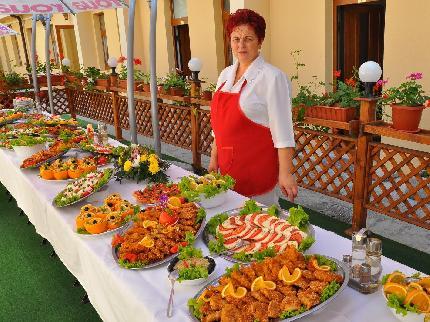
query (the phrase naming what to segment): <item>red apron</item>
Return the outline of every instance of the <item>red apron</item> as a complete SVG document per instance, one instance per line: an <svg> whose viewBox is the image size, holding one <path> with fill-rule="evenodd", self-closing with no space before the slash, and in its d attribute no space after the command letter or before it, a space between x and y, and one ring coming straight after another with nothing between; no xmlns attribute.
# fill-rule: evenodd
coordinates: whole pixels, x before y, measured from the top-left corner
<svg viewBox="0 0 430 322"><path fill-rule="evenodd" d="M273 189L277 185L279 168L278 161L278 153L274 145L269 128L254 122L245 115L240 107L240 95L247 82L245 80L239 92L235 93L222 92L221 90L225 83L223 83L214 95L211 106L211 124L216 140L218 159L218 164L221 174L228 174L236 180L235 191L245 196L249 197L266 193Z"/></svg>

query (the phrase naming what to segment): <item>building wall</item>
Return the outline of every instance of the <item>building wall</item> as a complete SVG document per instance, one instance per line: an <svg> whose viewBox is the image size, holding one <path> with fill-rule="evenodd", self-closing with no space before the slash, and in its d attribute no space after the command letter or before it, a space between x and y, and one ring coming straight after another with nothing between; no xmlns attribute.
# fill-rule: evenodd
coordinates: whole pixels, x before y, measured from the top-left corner
<svg viewBox="0 0 430 322"><path fill-rule="evenodd" d="M385 28L384 59L384 78L389 80L387 86L396 86L405 80L405 77L412 72L423 72L423 78L421 82L426 92L430 97L430 39L429 35L430 25L430 2L426 0L411 0L407 1L387 0L386 5ZM384 138L384 142L411 148L418 149L430 152L430 146L422 145L404 141ZM421 122L420 127L426 129L430 129L430 109L424 109L423 116ZM386 110L387 114L391 114L391 108L387 106Z"/></svg>

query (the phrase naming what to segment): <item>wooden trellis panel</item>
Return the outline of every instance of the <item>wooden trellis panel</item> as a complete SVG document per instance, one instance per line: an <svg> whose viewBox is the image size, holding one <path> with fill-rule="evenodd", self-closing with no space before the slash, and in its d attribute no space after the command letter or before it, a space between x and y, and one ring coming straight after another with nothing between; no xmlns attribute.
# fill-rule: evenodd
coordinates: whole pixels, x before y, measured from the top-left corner
<svg viewBox="0 0 430 322"><path fill-rule="evenodd" d="M129 125L128 106L128 101L127 97L123 96L117 96L117 103L119 114L119 119L121 128L125 129L129 129Z"/></svg>
<svg viewBox="0 0 430 322"><path fill-rule="evenodd" d="M191 115L192 111L190 107L186 107L160 103L158 105L158 109L160 124L160 134L161 140L167 143L181 147L187 149L191 149L192 140L191 129Z"/></svg>
<svg viewBox="0 0 430 322"><path fill-rule="evenodd" d="M59 115L66 114L70 113L69 109L68 100L67 94L65 89L55 88L53 88L52 92L53 96L53 100L54 110L55 114ZM49 102L48 92L46 91L42 91L43 95L43 96L40 100L41 106L44 111L51 112Z"/></svg>
<svg viewBox="0 0 430 322"><path fill-rule="evenodd" d="M199 153L205 154L206 155L210 155L211 153L211 148L213 141L212 130L210 122L210 111L208 110L199 110L198 112L199 134L200 141L199 142Z"/></svg>
<svg viewBox="0 0 430 322"><path fill-rule="evenodd" d="M356 156L356 147L355 140L349 137L319 132L298 127L295 132L296 138L296 150L293 162L294 167L294 171L298 184L308 189L323 193L340 199L348 202L352 202L353 196L353 190L354 168Z"/></svg>
<svg viewBox="0 0 430 322"><path fill-rule="evenodd" d="M79 90L70 90L72 98L72 103L74 107L76 114L98 121L101 121L109 124L113 124L113 120L112 99L111 95L108 93L95 92Z"/></svg>
<svg viewBox="0 0 430 322"><path fill-rule="evenodd" d="M416 225L430 230L430 178L427 178L423 175L425 170L430 170L430 154L422 152L380 143L369 143L368 156L370 164L368 174L369 177L368 198L367 208Z"/></svg>
<svg viewBox="0 0 430 322"><path fill-rule="evenodd" d="M142 134L143 135L152 137L153 135L152 129L151 106L151 102L147 100L137 100L136 103L136 117L137 129L138 133Z"/></svg>

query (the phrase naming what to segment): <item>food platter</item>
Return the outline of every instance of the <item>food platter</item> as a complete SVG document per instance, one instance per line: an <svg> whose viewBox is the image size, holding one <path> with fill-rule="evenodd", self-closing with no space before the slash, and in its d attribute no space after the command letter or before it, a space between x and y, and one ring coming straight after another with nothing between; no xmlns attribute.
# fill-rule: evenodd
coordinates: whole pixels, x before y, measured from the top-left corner
<svg viewBox="0 0 430 322"><path fill-rule="evenodd" d="M202 239L205 245L209 247L209 242L217 239L210 233L208 227L208 223L203 231ZM235 253L231 251L221 252L220 256L225 259L232 262L239 263L248 263L247 261L243 261L235 258L233 256ZM305 233L309 236L315 239L315 231L312 225L309 223L303 231ZM240 216L239 211L243 208L237 208L232 210L224 212L229 217L236 217ZM282 211L279 215L279 219L287 220L289 216L288 212ZM269 208L267 207L261 207L262 211L266 213Z"/></svg>
<svg viewBox="0 0 430 322"><path fill-rule="evenodd" d="M324 309L340 295L344 291L347 286L349 279L349 271L343 262L341 262L334 258L327 256L323 256L336 264L337 268L334 272L342 276L343 278L342 284L341 284L339 289L330 297L324 301L317 305L307 310L302 313L292 317L284 319L276 318L278 319L271 319L271 321L276 321L289 322L293 321L316 314L317 314ZM226 275L223 275L206 284L193 298L196 302L202 295L208 286L216 286L219 282ZM189 309L189 314L190 318L194 321L199 322L200 320L195 317ZM313 256L312 254L308 256Z"/></svg>
<svg viewBox="0 0 430 322"><path fill-rule="evenodd" d="M149 269L163 264L169 262L178 256L178 255L177 251L176 253L168 255L162 259L143 265L145 266L137 267L129 267L126 269L136 270ZM116 236L120 237L124 236L129 229L133 228L134 222L130 222L127 224L119 230ZM112 255L116 263L120 266L120 261L118 253L118 248L113 246L112 247ZM203 219L200 223L200 225L195 235L194 236L196 239L201 234L204 228L205 224L205 219ZM198 210L200 207L198 204L194 203Z"/></svg>
<svg viewBox="0 0 430 322"><path fill-rule="evenodd" d="M36 164L32 166L25 167L21 167L21 168L26 169L33 169L37 168L46 163L50 162L55 161L55 160L60 158L68 152L68 150L65 150L56 155L49 158ZM46 180L49 181L53 181L51 180Z"/></svg>
<svg viewBox="0 0 430 322"><path fill-rule="evenodd" d="M110 173L109 177L105 180L107 181L95 189L90 193L72 202L63 205L59 205L55 202L55 198L52 203L55 207L61 208L76 204L80 202L81 202L97 192L98 192L104 188L109 182L112 178L114 174L114 173L113 169L107 169L104 171L109 170L111 170ZM55 197L57 197L66 190L64 189ZM74 180L75 181L69 183L68 185L71 184L76 181L81 179L83 178L81 178ZM67 185L66 188L67 190Z"/></svg>

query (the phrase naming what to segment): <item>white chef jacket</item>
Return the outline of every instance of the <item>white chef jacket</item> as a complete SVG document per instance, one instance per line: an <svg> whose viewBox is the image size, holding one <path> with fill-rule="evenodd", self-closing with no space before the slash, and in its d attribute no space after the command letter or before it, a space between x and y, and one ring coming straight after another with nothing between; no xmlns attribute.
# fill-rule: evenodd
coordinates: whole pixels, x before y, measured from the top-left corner
<svg viewBox="0 0 430 322"><path fill-rule="evenodd" d="M271 133L275 148L295 147L291 107L291 88L289 80L286 74L279 69L270 64L265 62L261 55L255 59L235 85L233 86L238 66L238 62L224 69L219 76L217 84L217 89L225 82L221 91L235 93L239 92L245 80L248 82L243 89L240 96L240 106L245 115L254 122L270 128Z"/></svg>

